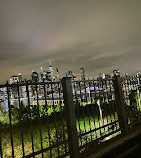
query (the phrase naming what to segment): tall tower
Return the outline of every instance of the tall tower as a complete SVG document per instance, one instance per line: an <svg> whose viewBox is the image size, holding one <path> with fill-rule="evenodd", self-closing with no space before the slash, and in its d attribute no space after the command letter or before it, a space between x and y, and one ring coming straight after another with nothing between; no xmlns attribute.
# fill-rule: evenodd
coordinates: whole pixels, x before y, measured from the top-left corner
<svg viewBox="0 0 141 158"><path fill-rule="evenodd" d="M22 75L19 71L18 76L19 83L20 82L22 82Z"/></svg>
<svg viewBox="0 0 141 158"><path fill-rule="evenodd" d="M59 71L57 67L56 69L57 75L57 79L59 79Z"/></svg>
<svg viewBox="0 0 141 158"><path fill-rule="evenodd" d="M43 80L43 68L41 66L40 70L41 80Z"/></svg>
<svg viewBox="0 0 141 158"><path fill-rule="evenodd" d="M83 67L81 67L81 80L85 80L85 71Z"/></svg>
<svg viewBox="0 0 141 158"><path fill-rule="evenodd" d="M39 79L38 74L38 73L33 70L32 71L32 75L31 73L32 81L33 82L38 82Z"/></svg>
<svg viewBox="0 0 141 158"><path fill-rule="evenodd" d="M51 64L51 61L49 60L50 65L49 66L49 70L51 74L52 79L53 77L53 68Z"/></svg>

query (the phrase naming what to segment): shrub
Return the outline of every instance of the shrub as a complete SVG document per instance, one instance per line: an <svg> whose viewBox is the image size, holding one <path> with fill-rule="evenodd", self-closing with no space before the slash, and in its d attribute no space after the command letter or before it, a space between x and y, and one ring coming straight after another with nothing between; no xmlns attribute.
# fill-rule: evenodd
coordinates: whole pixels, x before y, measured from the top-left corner
<svg viewBox="0 0 141 158"><path fill-rule="evenodd" d="M60 112L61 111L61 107L60 104L58 104L55 109L54 111L56 112Z"/></svg>
<svg viewBox="0 0 141 158"><path fill-rule="evenodd" d="M3 122L4 120L4 115L2 111L0 111L0 122Z"/></svg>
<svg viewBox="0 0 141 158"><path fill-rule="evenodd" d="M48 116L50 116L54 111L53 107L51 106L47 111Z"/></svg>

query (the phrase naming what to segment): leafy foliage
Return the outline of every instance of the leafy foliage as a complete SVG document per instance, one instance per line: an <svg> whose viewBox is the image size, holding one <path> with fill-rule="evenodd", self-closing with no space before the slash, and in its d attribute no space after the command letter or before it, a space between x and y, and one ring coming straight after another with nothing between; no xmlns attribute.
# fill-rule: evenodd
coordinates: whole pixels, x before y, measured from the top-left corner
<svg viewBox="0 0 141 158"><path fill-rule="evenodd" d="M2 111L0 111L0 122L3 122L4 120L4 115Z"/></svg>
<svg viewBox="0 0 141 158"><path fill-rule="evenodd" d="M21 101L21 106L20 110L19 108L11 108L11 116L12 124L18 123L21 118L22 121L27 120L30 118L30 113L31 115L31 119L35 119L39 116L41 117L45 116L52 117L53 114L57 114L58 112L58 115L61 111L61 107L59 103L57 106L54 107L52 106L39 105L37 106L38 105L30 106L31 107L27 106L25 107L22 103ZM7 111L0 111L0 122L4 125L6 125L10 123L9 118L9 111L5 112Z"/></svg>

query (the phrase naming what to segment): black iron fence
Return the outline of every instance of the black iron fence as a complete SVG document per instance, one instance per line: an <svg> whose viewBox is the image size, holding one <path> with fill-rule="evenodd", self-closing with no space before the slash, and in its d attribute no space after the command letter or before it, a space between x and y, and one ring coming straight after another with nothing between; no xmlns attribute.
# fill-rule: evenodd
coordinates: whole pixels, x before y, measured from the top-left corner
<svg viewBox="0 0 141 158"><path fill-rule="evenodd" d="M136 126L134 125L139 124L141 115L141 98L140 100L141 94L141 89L140 78L138 77L133 77L131 78L126 78L122 80L123 93L125 101L126 107L126 111L128 122L128 127L132 128L132 126Z"/></svg>
<svg viewBox="0 0 141 158"><path fill-rule="evenodd" d="M75 81L73 82L74 90L74 97L76 109L77 122L78 130L79 144L80 148L84 148L89 143L93 141L97 141L98 142L103 141L110 138L107 137L118 132L119 134L119 126L116 107L115 105L114 88L113 90L112 80L87 80L85 81Z"/></svg>
<svg viewBox="0 0 141 158"><path fill-rule="evenodd" d="M1 124L0 131L1 157L36 157L37 154L39 158L40 157L64 157L69 155L68 142L68 135L67 131L65 118L64 113L64 108L62 88L62 82L38 83L27 83L21 84L15 84L11 85L7 84L1 87L1 89L5 90L5 98L7 98L5 102L8 105L4 105L5 111L1 112Z"/></svg>
<svg viewBox="0 0 141 158"><path fill-rule="evenodd" d="M14 84L12 85L8 84L0 86L0 95L5 99L1 99L0 108L0 150L1 158L6 157L67 157L79 158L84 149L91 144L98 145L118 135L127 133L135 126L140 125L140 116L141 112L140 97L140 77L128 78L122 78L118 76L115 76L111 79L89 80L77 81L70 78L64 78L59 82L26 83L20 84Z"/></svg>

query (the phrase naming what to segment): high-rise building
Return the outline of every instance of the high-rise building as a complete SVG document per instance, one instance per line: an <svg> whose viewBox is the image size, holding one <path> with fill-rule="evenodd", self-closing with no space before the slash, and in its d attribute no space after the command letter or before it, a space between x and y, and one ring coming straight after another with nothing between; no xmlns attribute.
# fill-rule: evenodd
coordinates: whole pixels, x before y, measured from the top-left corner
<svg viewBox="0 0 141 158"><path fill-rule="evenodd" d="M32 76L31 74L32 78L32 82L38 82L39 78L38 73L34 71L32 71Z"/></svg>
<svg viewBox="0 0 141 158"><path fill-rule="evenodd" d="M51 62L49 59L49 66L48 70L46 70L44 71L42 67L40 69L40 73L41 77L40 76L41 81L52 81L53 77L53 68L51 64Z"/></svg>
<svg viewBox="0 0 141 158"><path fill-rule="evenodd" d="M22 82L22 75L19 71L18 76L19 83L20 82Z"/></svg>
<svg viewBox="0 0 141 158"><path fill-rule="evenodd" d="M53 77L53 68L51 64L51 61L48 62L50 62L49 69L50 72L52 77Z"/></svg>
<svg viewBox="0 0 141 158"><path fill-rule="evenodd" d="M43 74L44 72L42 66L40 69L41 81L43 80Z"/></svg>
<svg viewBox="0 0 141 158"><path fill-rule="evenodd" d="M85 71L83 67L81 67L81 80L85 80Z"/></svg>
<svg viewBox="0 0 141 158"><path fill-rule="evenodd" d="M106 78L104 72L102 78L103 79L105 79Z"/></svg>
<svg viewBox="0 0 141 158"><path fill-rule="evenodd" d="M45 81L46 80L47 72L45 70L43 73L42 80Z"/></svg>
<svg viewBox="0 0 141 158"><path fill-rule="evenodd" d="M57 79L59 79L59 71L57 67L56 69L57 75Z"/></svg>
<svg viewBox="0 0 141 158"><path fill-rule="evenodd" d="M10 79L10 84L15 84L19 82L19 80L18 76L11 76Z"/></svg>
<svg viewBox="0 0 141 158"><path fill-rule="evenodd" d="M52 73L49 69L47 72L47 79L48 81L52 81L53 77Z"/></svg>
<svg viewBox="0 0 141 158"><path fill-rule="evenodd" d="M49 71L45 71L43 72L43 76L42 80L45 81L52 81L52 75L50 71L48 70Z"/></svg>

